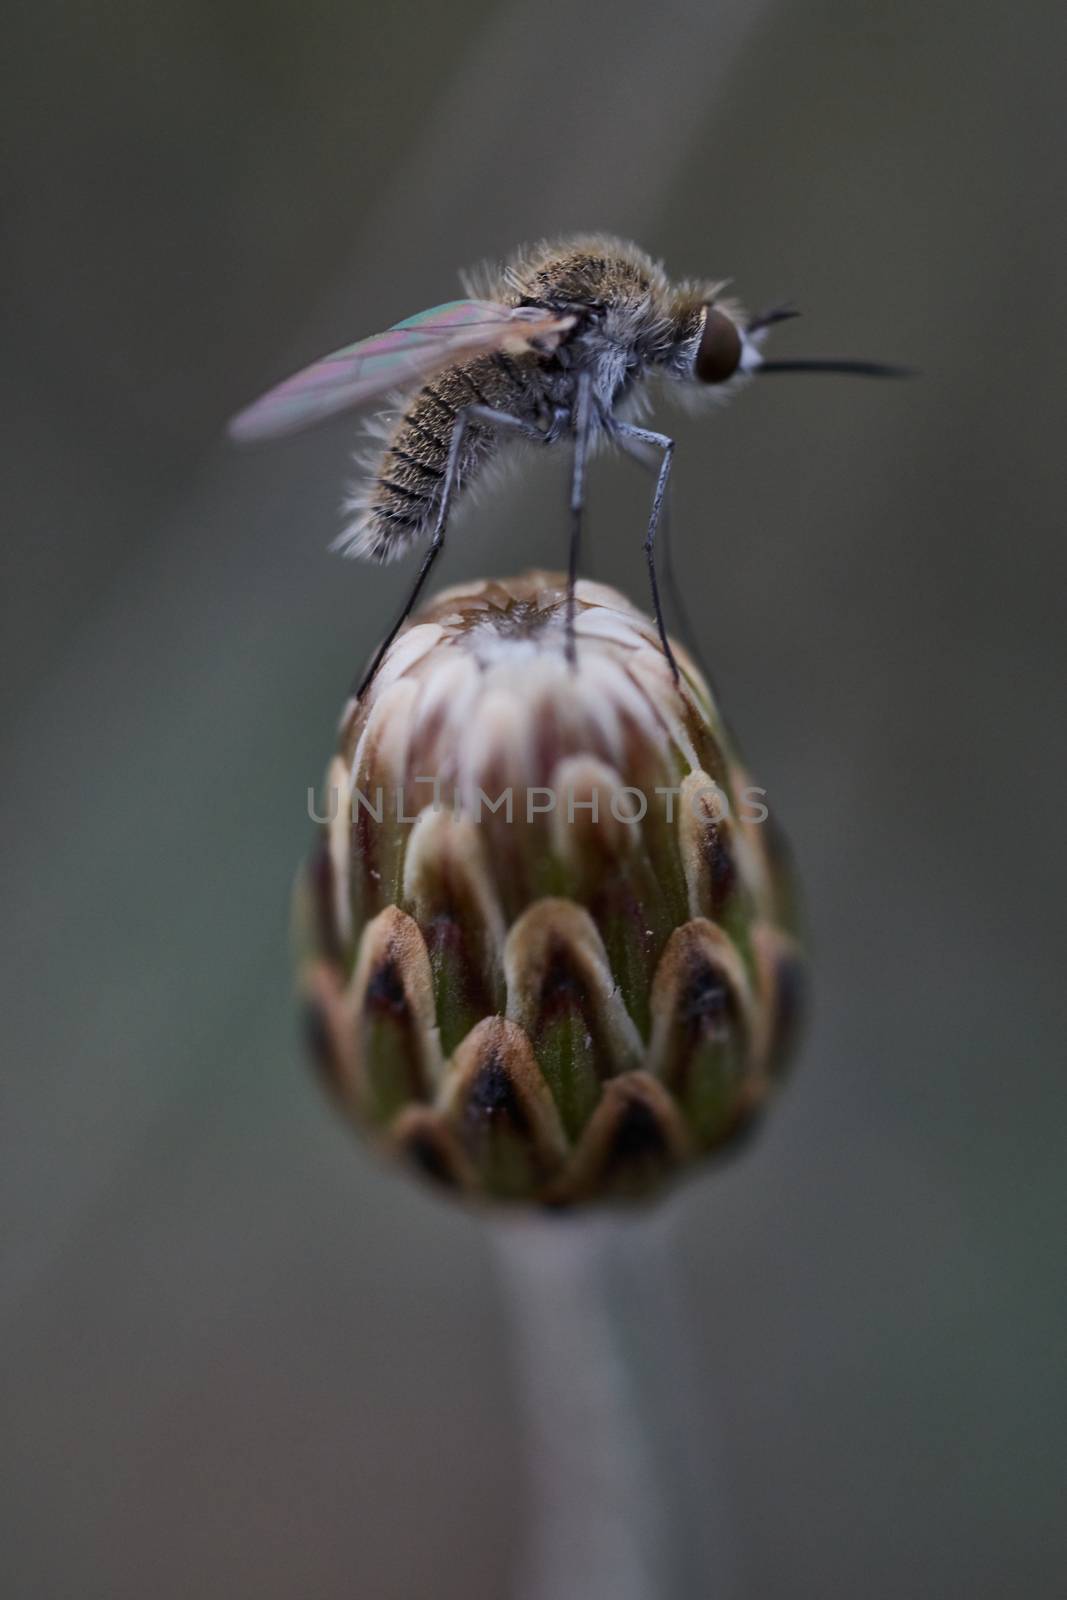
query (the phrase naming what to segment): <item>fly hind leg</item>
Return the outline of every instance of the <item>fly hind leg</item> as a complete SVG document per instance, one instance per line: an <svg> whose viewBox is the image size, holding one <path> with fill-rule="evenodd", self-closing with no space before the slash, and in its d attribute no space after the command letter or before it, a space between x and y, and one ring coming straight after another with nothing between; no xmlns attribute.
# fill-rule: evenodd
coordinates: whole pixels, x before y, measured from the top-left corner
<svg viewBox="0 0 1067 1600"><path fill-rule="evenodd" d="M510 413L479 404L472 404L458 409L451 436L447 461L431 543L422 561L414 583L402 609L375 653L355 692L356 699L361 699L373 680L385 656L416 605L433 565L441 551L453 499L459 484L464 438L472 422L485 423L497 430L517 432L538 442L545 442L549 435L531 423Z"/></svg>

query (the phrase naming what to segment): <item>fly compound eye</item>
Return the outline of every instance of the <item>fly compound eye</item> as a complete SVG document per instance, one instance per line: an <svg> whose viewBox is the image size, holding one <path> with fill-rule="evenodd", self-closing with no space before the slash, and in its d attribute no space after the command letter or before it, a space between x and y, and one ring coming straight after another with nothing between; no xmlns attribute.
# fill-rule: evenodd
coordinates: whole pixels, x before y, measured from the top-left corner
<svg viewBox="0 0 1067 1600"><path fill-rule="evenodd" d="M694 365L694 376L704 383L717 384L729 380L738 369L742 355L742 341L738 328L729 316L710 305L707 310Z"/></svg>

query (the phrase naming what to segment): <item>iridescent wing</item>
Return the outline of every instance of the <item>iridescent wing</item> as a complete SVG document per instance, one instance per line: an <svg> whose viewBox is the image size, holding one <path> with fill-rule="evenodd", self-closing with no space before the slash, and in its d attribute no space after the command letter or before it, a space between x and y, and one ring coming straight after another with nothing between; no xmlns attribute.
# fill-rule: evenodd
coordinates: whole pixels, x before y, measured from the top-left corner
<svg viewBox="0 0 1067 1600"><path fill-rule="evenodd" d="M517 355L535 346L553 350L574 319L534 307L508 307L490 301L460 300L441 305L399 322L385 332L336 351L276 386L232 419L228 431L233 438L244 441L281 436L305 428L330 415L362 403L389 390L412 386L449 363L498 350Z"/></svg>

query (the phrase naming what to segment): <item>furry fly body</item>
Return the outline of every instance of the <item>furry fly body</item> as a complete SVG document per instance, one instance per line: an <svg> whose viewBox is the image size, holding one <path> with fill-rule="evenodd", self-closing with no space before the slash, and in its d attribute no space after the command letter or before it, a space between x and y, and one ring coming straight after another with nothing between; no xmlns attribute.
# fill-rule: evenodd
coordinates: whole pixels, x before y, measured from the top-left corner
<svg viewBox="0 0 1067 1600"><path fill-rule="evenodd" d="M233 419L229 432L240 441L280 436L386 394L398 394L395 413L372 424L374 448L365 477L346 501L348 521L335 546L348 555L386 563L428 537L429 544L405 607L376 653L357 691L361 696L415 603L443 544L450 514L489 465L516 441L571 445L570 546L566 649L575 661L573 615L587 462L592 448L607 441L648 465L650 451L658 455L645 547L654 611L665 654L677 678L660 606L655 547L675 444L669 436L638 424L652 380L660 379L681 397L731 398L757 373L824 370L886 377L903 370L865 361L765 361L761 349L769 328L795 313L783 306L749 318L718 282L691 281L672 286L661 266L631 243L593 235L522 251L502 270L482 273L470 296L418 314L376 336L339 350L282 383Z"/></svg>

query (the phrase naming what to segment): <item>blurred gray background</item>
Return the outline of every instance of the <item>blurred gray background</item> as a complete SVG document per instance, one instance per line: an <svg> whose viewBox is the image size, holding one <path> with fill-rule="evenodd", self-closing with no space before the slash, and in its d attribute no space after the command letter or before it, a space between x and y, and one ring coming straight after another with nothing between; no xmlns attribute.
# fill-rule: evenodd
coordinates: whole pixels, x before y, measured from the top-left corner
<svg viewBox="0 0 1067 1600"><path fill-rule="evenodd" d="M230 452L219 437L226 414L295 364L452 294L458 268L543 233L599 226L636 237L678 273L730 274L752 305L792 295L806 312L776 348L914 361L926 375L911 386L799 380L763 385L719 418L675 419L677 558L726 707L798 855L817 949L817 1013L799 1069L759 1142L676 1201L703 1386L693 1400L724 1482L733 1548L706 1593L748 1597L1061 1595L1064 1563L1064 1098L1062 351L1062 11L1052 6L831 0L572 7L559 0L462 0L446 7L273 0L16 0L5 12L2 90L3 446L4 1067L2 1152L3 1592L16 1598L500 1596L522 1494L506 1321L483 1228L376 1168L333 1117L304 1071L292 1021L286 920L291 873L310 839L304 796L323 771L343 693L411 575L344 565L326 552L349 463L348 421L255 455ZM543 461L482 506L445 555L442 580L562 560L562 462ZM634 469L603 459L593 474L590 568L644 600Z"/></svg>

